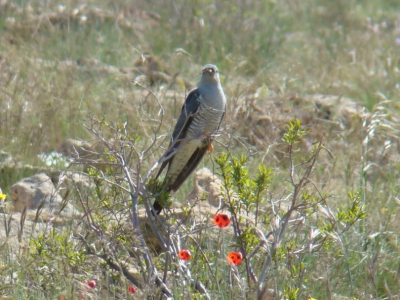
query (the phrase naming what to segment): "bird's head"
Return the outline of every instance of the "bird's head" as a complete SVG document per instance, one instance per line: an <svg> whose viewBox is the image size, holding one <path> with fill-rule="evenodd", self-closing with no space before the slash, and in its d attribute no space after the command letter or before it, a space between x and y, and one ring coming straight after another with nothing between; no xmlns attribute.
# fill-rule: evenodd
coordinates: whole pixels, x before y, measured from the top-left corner
<svg viewBox="0 0 400 300"><path fill-rule="evenodd" d="M219 80L219 74L217 66L216 66L212 64L207 64L203 67L202 72L202 80L210 81L214 81L218 82Z"/></svg>

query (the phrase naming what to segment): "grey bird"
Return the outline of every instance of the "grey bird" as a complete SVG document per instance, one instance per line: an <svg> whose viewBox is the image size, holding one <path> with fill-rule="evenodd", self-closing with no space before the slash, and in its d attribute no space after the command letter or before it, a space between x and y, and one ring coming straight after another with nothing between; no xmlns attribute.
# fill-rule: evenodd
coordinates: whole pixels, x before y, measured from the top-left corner
<svg viewBox="0 0 400 300"><path fill-rule="evenodd" d="M156 177L156 180L167 166L167 171L163 183L163 188L168 192L173 191L177 191L184 182L199 164L206 152L211 153L213 150L212 142L216 132L219 128L225 114L226 108L226 98L222 87L220 81L218 69L215 65L208 64L203 67L201 80L199 86L191 91L187 97L183 106L178 120L172 135L171 141L167 151L163 156L164 160ZM163 207L156 198L153 208L158 215L162 211Z"/></svg>

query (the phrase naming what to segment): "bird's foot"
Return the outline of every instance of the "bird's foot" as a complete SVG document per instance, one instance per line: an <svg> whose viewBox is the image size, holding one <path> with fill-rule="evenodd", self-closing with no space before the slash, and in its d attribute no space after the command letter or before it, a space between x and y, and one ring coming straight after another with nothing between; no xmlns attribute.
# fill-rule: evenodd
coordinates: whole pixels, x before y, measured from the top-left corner
<svg viewBox="0 0 400 300"><path fill-rule="evenodd" d="M210 154L214 151L214 148L212 144L210 143L208 143L207 148L207 153Z"/></svg>

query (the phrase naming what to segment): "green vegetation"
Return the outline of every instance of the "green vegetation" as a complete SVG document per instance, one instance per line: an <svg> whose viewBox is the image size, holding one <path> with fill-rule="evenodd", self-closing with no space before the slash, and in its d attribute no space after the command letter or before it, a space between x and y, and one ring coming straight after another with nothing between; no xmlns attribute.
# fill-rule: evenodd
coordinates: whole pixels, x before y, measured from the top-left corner
<svg viewBox="0 0 400 300"><path fill-rule="evenodd" d="M44 169L56 181L65 170L86 175L90 184L72 183L59 190L64 200L78 207L81 213L73 223L59 227L48 221L45 232L14 245L0 239L0 299L159 299L163 293L178 299L270 299L366 299L398 299L400 295L400 224L398 219L400 192L399 120L400 116L400 2L393 0L361 1L354 0L216 1L125 1L6 1L0 3L0 208L0 229L11 225L6 203L11 202L11 184ZM218 64L229 104L222 132L214 143L215 151L202 162L221 180L221 198L225 204L222 211L229 214L232 223L226 228L218 228L210 223L217 209L205 212L206 192L187 205L178 206L194 186L190 178L176 194L166 195L154 179L155 164L167 146L171 130L188 90L197 83L201 66L207 63ZM156 196L172 206L149 223L150 206ZM231 251L243 254L243 262L236 266L227 264L226 256ZM67 139L88 141L88 151L73 150ZM185 263L176 256L180 249L189 249L192 257ZM94 288L84 281L97 280ZM70 156L76 159L67 168Z"/></svg>

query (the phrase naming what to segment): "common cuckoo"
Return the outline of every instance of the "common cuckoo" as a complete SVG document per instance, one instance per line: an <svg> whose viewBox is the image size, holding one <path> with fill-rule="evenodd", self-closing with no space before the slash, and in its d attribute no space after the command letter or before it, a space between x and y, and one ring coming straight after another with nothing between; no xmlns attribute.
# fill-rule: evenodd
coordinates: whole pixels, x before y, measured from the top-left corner
<svg viewBox="0 0 400 300"><path fill-rule="evenodd" d="M206 152L210 153L213 149L212 142L216 132L219 128L226 110L226 98L222 87L220 81L218 69L215 65L208 64L203 67L201 80L199 86L190 92L186 99L175 127L169 147L163 157L165 159L161 166L156 178L158 178L166 166L167 170L163 183L163 188L167 191L177 191L180 187L201 161ZM154 209L157 214L161 212L163 207L156 198L154 205Z"/></svg>

